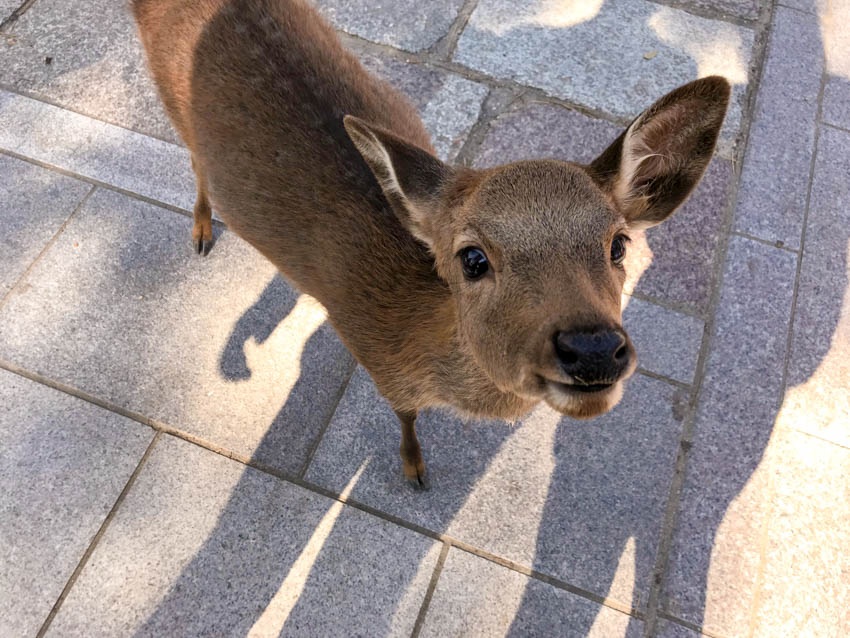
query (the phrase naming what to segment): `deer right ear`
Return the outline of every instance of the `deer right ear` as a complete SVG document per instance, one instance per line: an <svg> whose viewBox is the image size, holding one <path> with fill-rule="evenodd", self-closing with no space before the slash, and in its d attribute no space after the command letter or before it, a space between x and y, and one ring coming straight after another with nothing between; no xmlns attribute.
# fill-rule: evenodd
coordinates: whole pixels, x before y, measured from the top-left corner
<svg viewBox="0 0 850 638"><path fill-rule="evenodd" d="M357 117L347 115L344 119L344 125L349 136L377 179L383 191L403 225L416 237L430 248L434 245L435 230L438 223L437 216L442 199L442 193L454 174L453 169L426 151L401 139L388 131L367 124Z"/></svg>
<svg viewBox="0 0 850 638"><path fill-rule="evenodd" d="M642 113L614 143L587 167L593 177L613 198L630 224L635 227L647 227L663 222L683 203L701 178L712 156L728 105L730 94L730 84L722 77L714 76L697 80L672 91Z"/></svg>

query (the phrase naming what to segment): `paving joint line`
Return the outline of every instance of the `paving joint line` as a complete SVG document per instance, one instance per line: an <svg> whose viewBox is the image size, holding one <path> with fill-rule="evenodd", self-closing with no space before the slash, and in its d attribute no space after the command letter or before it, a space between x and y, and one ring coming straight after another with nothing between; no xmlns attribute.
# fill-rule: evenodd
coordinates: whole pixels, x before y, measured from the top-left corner
<svg viewBox="0 0 850 638"><path fill-rule="evenodd" d="M815 133L812 148L800 243L800 250L798 254L791 304L779 398L777 404L777 417L782 407L787 389L789 371L791 363L793 339L800 284L813 186L818 156L824 92L827 80L826 60L824 59L818 94L815 121ZM756 582L750 611L748 636L752 637L755 633L762 596L767 559L767 547L769 531L775 515L775 499L774 470L777 460L771 459L767 470L768 482L766 503L768 508L760 532L759 559Z"/></svg>
<svg viewBox="0 0 850 638"><path fill-rule="evenodd" d="M304 478L309 470L309 467L330 425L344 395L357 368L357 362L353 360L351 368L344 381L341 385L333 402L329 416L311 445L304 463L298 474L299 478Z"/></svg>
<svg viewBox="0 0 850 638"><path fill-rule="evenodd" d="M90 558L97 546L135 482L140 472L150 455L152 450L161 436L161 432L156 432L121 492L87 548L79 562L66 583L61 593L35 637L40 638L44 636Z"/></svg>
<svg viewBox="0 0 850 638"><path fill-rule="evenodd" d="M425 50L426 53L449 61L454 54L459 40L468 23L469 19L479 3L479 0L465 0L452 23L447 33L442 37L433 45Z"/></svg>
<svg viewBox="0 0 850 638"><path fill-rule="evenodd" d="M718 633L686 620L679 618L676 616L660 610L658 612L658 617L674 623L710 638L733 638L725 634Z"/></svg>
<svg viewBox="0 0 850 638"><path fill-rule="evenodd" d="M116 121L109 120L58 101L46 95L24 89L0 82L0 90L67 111L107 125L122 129L129 132L146 137L187 150L187 147L182 143L176 143L172 140L163 137L159 135L137 129Z"/></svg>
<svg viewBox="0 0 850 638"><path fill-rule="evenodd" d="M825 126L845 133L850 133L850 128L847 128L824 121L820 121L819 123L821 126Z"/></svg>
<svg viewBox="0 0 850 638"><path fill-rule="evenodd" d="M752 29L758 23L758 17L754 18L745 18L717 9L695 7L685 3L680 0L646 0L651 3L679 10L692 15L706 19L723 22L745 27Z"/></svg>
<svg viewBox="0 0 850 638"><path fill-rule="evenodd" d="M809 431L794 427L789 430L790 431L801 434L838 447L842 449L850 451L850 443L846 444Z"/></svg>
<svg viewBox="0 0 850 638"><path fill-rule="evenodd" d="M67 226L77 213L87 202L96 190L98 186L92 186L88 191L75 206L72 211L54 234L20 276L14 283L10 289L0 300L0 312L7 302L19 288L28 277L36 265L64 232Z"/></svg>
<svg viewBox="0 0 850 638"><path fill-rule="evenodd" d="M795 254L799 254L802 250L788 247L780 240L772 241L742 231L732 230L731 235L740 237L777 249L783 250Z"/></svg>
<svg viewBox="0 0 850 638"><path fill-rule="evenodd" d="M22 4L18 6L18 8L12 11L12 13L0 22L0 32L2 32L8 27L18 20L37 0L24 0Z"/></svg>
<svg viewBox="0 0 850 638"><path fill-rule="evenodd" d="M772 31L774 8L772 4L761 12L755 28L753 53L747 99L742 112L741 124L732 165L734 177L727 196L726 209L712 271L713 279L712 290L691 395L689 409L682 428L654 566L650 583L647 617L644 628L643 638L653 638L656 633L658 616L664 612L660 599L664 586L674 534L678 523L682 492L685 484L688 460L692 446L700 398L712 345L730 240L734 226L735 213L749 138Z"/></svg>
<svg viewBox="0 0 850 638"><path fill-rule="evenodd" d="M40 374L29 371L15 364L0 359L0 368L102 408L151 428L158 433L169 435L278 479L319 495L352 507L386 522L391 523L437 541L442 542L504 567L594 602L640 619L645 617L644 613L630 605L609 597L604 597L544 573L527 567L440 532L427 528L351 498L343 498L341 494L292 474L256 461L159 421L116 405L61 382L55 381Z"/></svg>
<svg viewBox="0 0 850 638"><path fill-rule="evenodd" d="M444 541L437 561L426 591L411 633L410 638L418 638L420 633L435 590L445 564L446 559L451 547L450 543Z"/></svg>

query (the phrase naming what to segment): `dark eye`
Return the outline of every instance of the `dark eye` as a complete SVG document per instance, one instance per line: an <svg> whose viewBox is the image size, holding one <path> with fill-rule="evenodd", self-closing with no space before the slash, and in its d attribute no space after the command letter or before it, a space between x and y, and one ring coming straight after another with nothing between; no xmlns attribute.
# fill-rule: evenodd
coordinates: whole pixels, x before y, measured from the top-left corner
<svg viewBox="0 0 850 638"><path fill-rule="evenodd" d="M624 260L626 252L626 242L630 241L629 238L623 235L616 235L611 246L611 259L613 263L620 264Z"/></svg>
<svg viewBox="0 0 850 638"><path fill-rule="evenodd" d="M488 259L481 249L474 247L468 247L460 250L460 256L464 274L466 278L472 280L480 278L487 273L489 266Z"/></svg>

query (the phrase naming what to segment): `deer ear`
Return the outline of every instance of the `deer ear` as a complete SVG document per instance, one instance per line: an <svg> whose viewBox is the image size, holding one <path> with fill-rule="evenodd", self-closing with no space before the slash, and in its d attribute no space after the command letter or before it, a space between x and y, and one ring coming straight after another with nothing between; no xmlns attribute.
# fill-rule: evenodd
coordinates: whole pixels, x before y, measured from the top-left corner
<svg viewBox="0 0 850 638"><path fill-rule="evenodd" d="M587 168L602 188L610 193L630 224L636 227L648 227L663 222L683 203L702 176L712 156L729 101L730 85L723 77L713 76L697 80L676 89L662 98L636 118L623 134Z"/></svg>
<svg viewBox="0 0 850 638"><path fill-rule="evenodd" d="M407 142L387 131L367 124L357 117L347 115L344 119L344 125L349 136L377 179L383 191L403 225L416 237L431 248L433 247L438 214L444 189L453 174L453 169L428 152Z"/></svg>

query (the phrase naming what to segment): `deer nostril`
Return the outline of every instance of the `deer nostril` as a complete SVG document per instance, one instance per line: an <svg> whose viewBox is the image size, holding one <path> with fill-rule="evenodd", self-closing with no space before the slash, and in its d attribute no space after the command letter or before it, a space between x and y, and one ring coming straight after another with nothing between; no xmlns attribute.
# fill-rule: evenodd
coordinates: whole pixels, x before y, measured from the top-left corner
<svg viewBox="0 0 850 638"><path fill-rule="evenodd" d="M628 350L625 344L624 344L616 351L614 356L616 360L620 360L627 356Z"/></svg>

